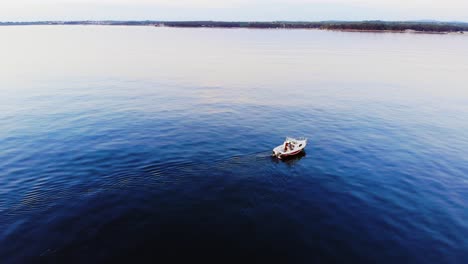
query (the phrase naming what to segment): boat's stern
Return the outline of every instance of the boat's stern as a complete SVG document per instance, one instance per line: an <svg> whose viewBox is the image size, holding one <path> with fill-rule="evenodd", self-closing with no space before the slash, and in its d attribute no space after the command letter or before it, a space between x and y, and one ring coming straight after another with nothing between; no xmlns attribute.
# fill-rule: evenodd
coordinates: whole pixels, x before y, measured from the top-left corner
<svg viewBox="0 0 468 264"><path fill-rule="evenodd" d="M282 146L282 145L279 146L273 149L272 154L272 156L274 156L281 159L281 157L283 153L281 150Z"/></svg>

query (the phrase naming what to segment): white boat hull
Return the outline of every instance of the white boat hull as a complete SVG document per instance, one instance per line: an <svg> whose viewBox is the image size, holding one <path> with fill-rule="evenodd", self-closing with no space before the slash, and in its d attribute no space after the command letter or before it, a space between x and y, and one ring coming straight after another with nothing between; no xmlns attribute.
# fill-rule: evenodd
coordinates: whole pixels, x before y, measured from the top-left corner
<svg viewBox="0 0 468 264"><path fill-rule="evenodd" d="M286 138L285 142L281 145L278 146L273 149L273 155L280 159L297 155L303 151L307 145L307 139L303 138L302 139ZM290 145L286 149L286 144Z"/></svg>

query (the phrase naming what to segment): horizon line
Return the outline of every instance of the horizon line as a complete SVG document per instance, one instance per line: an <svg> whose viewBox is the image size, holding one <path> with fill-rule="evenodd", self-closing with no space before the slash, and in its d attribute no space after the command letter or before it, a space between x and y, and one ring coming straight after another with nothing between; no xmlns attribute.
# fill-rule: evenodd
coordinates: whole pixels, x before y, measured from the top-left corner
<svg viewBox="0 0 468 264"><path fill-rule="evenodd" d="M468 21L454 20L442 20L424 19L402 20L386 20L374 19L352 20L339 20L335 19L325 20L197 20L166 20L144 19L130 19L132 20L124 19L122 20L118 19L81 19L77 20L46 20L14 21L0 21L0 23L26 23L49 22L244 22L248 23L265 22L296 22L309 23L332 22L407 22L430 23L468 23Z"/></svg>

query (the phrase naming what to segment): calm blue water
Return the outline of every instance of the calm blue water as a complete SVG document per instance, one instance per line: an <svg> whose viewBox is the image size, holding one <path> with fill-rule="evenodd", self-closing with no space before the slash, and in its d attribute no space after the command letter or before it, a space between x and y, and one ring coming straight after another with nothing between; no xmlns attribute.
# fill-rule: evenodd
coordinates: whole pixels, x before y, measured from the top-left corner
<svg viewBox="0 0 468 264"><path fill-rule="evenodd" d="M301 30L234 30L172 29L141 27L55 27L0 27L0 93L0 263L12 263L52 261L96 263L123 260L235 262L311 263L316 262L367 263L465 263L468 258L468 54L466 36L442 35L348 33ZM310 141L305 155L285 162L270 158L270 150L288 136L307 136Z"/></svg>

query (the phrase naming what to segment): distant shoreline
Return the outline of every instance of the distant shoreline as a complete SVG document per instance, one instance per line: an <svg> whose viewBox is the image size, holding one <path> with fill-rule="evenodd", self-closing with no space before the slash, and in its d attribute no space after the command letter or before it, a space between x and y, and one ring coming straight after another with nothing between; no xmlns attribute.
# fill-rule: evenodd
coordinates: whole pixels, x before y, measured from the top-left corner
<svg viewBox="0 0 468 264"><path fill-rule="evenodd" d="M453 34L468 34L468 31L426 31L406 30L401 31L399 30L367 30L347 29L323 29L325 30L333 31L346 32L367 33L400 33L405 34L403 33L409 34L407 33L414 34L434 34L438 35Z"/></svg>
<svg viewBox="0 0 468 264"><path fill-rule="evenodd" d="M468 23L462 22L417 22L367 21L354 22L342 21L308 22L284 22L280 21L270 22L233 22L211 21L39 21L35 22L0 22L0 26L19 26L42 25L91 25L114 26L148 26L165 27L188 28L234 28L257 29L311 29L328 30L348 32L377 32L400 33L416 33L439 34L455 33L460 34L468 33Z"/></svg>

